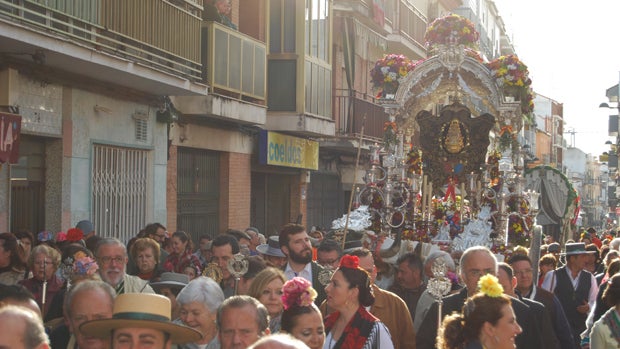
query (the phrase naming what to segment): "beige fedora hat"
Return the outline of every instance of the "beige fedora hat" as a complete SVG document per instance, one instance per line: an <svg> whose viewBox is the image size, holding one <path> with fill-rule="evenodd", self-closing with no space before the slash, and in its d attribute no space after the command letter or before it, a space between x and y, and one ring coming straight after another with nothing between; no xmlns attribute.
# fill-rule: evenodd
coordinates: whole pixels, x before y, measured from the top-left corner
<svg viewBox="0 0 620 349"><path fill-rule="evenodd" d="M94 320L83 323L80 327L80 330L87 335L99 338L104 338L109 337L112 331L117 328L148 328L162 331L169 334L173 344L179 344L195 342L202 338L202 334L198 331L186 326L173 323L170 320L171 307L170 300L166 297L154 294L136 293L119 294L115 299L112 319L106 319Z"/></svg>

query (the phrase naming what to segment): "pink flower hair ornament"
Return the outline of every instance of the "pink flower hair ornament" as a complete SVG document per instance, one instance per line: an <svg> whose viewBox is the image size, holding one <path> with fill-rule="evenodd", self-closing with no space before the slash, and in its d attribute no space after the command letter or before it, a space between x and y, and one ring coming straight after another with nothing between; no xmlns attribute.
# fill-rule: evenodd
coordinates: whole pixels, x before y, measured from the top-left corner
<svg viewBox="0 0 620 349"><path fill-rule="evenodd" d="M317 292L312 288L312 284L306 279L299 277L295 277L287 282L283 285L282 304L283 302L284 311L294 306L310 306L314 301L317 296Z"/></svg>

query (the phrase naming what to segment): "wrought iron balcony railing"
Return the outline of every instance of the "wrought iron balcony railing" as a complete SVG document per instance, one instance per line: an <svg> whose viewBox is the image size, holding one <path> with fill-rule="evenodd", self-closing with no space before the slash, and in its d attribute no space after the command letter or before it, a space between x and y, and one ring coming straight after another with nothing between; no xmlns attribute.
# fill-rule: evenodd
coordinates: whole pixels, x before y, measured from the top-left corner
<svg viewBox="0 0 620 349"><path fill-rule="evenodd" d="M201 75L200 44L202 7L202 0L174 0L170 2L162 0L93 0L89 1L45 0L0 0L0 20L11 21L25 26L61 36L91 48L138 62L147 66L194 80L199 80Z"/></svg>
<svg viewBox="0 0 620 349"><path fill-rule="evenodd" d="M383 126L389 119L383 107L377 104L374 98L365 94L355 91L351 91L344 89L337 89L334 98L334 119L336 123L337 133L342 136L360 137L363 117L366 117L364 124L364 138L374 141L380 141L383 137L384 133Z"/></svg>

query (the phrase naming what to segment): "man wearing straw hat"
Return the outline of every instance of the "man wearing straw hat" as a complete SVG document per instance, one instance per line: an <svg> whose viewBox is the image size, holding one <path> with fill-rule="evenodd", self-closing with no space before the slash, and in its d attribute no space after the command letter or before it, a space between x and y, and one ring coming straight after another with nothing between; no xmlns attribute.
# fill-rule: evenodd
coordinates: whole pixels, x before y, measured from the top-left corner
<svg viewBox="0 0 620 349"><path fill-rule="evenodd" d="M202 337L202 333L183 325L175 324L170 321L170 300L162 295L149 294L127 293L116 296L112 318L85 322L80 326L80 330L87 335L99 338L111 338L112 348L163 348L170 349L172 344L180 344L197 341Z"/></svg>
<svg viewBox="0 0 620 349"><path fill-rule="evenodd" d="M566 260L566 265L553 271L547 273L542 284L542 288L555 294L561 304L572 330L573 337L576 347L580 347L580 335L586 328L586 321L589 311L595 304L598 291L598 287L594 276L584 269L587 259L587 254L596 252L586 250L584 243L567 243L565 252Z"/></svg>

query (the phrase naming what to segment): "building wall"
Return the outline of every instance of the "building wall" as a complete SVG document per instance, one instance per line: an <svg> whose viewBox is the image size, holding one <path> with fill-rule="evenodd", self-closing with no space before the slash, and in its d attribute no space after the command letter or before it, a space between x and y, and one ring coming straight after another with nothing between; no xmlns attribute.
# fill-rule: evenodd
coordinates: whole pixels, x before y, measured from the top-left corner
<svg viewBox="0 0 620 349"><path fill-rule="evenodd" d="M255 149L255 140L254 136L231 129L226 129L196 124L176 123L172 127L170 136L172 143L169 164L167 169L168 181L166 202L168 222L167 230L172 231L177 229L177 193L176 189L177 177L177 155L178 147L185 147L209 150L221 152L220 157L219 230L223 232L227 229L244 229L250 226L251 159Z"/></svg>
<svg viewBox="0 0 620 349"><path fill-rule="evenodd" d="M250 226L250 198L251 176L251 154L246 154L229 152L222 155L220 163L220 177L221 181L220 196L220 230L224 231L229 228L243 231Z"/></svg>

